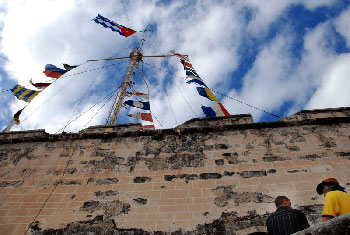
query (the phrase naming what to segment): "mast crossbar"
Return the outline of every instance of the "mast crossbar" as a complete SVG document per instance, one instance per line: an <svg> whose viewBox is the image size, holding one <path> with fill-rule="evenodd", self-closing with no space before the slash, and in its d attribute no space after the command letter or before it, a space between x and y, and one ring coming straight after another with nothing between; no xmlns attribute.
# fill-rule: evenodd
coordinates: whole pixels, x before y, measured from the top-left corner
<svg viewBox="0 0 350 235"><path fill-rule="evenodd" d="M128 57L115 57L100 59L91 60L87 60L87 62L93 62L107 60L107 61L110 60L128 59L132 58L130 56ZM147 57L151 58L154 57L152 58L157 57L171 57L175 55L158 55L146 56L142 55L142 57ZM186 56L188 55L183 55Z"/></svg>

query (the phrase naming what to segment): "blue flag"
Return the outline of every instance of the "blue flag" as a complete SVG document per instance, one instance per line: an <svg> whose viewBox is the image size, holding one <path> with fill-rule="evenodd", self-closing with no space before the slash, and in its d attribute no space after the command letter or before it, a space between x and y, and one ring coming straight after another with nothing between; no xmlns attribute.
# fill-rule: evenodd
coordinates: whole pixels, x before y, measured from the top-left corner
<svg viewBox="0 0 350 235"><path fill-rule="evenodd" d="M126 37L130 36L135 33L137 32L133 30L124 26L118 24L104 17L99 14L98 15L97 17L93 19L96 23L100 24L104 27L106 28L110 28L113 31L117 32L121 35Z"/></svg>

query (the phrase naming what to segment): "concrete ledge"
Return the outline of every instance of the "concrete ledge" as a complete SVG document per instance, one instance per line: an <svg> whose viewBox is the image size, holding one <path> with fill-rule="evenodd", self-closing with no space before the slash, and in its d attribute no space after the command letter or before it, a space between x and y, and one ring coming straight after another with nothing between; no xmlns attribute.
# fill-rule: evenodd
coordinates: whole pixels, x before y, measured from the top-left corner
<svg viewBox="0 0 350 235"><path fill-rule="evenodd" d="M205 118L207 117L199 118L194 118L190 120L189 120L182 124L176 127L177 128L181 128L200 127L204 127L202 126L210 127L225 126L232 125L245 124L249 124L253 123L252 115L248 114L241 114L239 115L231 115L227 117L213 117Z"/></svg>
<svg viewBox="0 0 350 235"><path fill-rule="evenodd" d="M313 125L339 125L345 123L350 123L350 116L340 117L312 118L309 119L283 120L272 122L253 123L250 115L246 114L240 115L232 115L228 117L198 118L192 119L172 129L162 129L146 131L140 131L141 123L136 123L124 124L106 127L102 125L98 126L93 126L80 131L79 133L48 134L43 129L15 132L0 133L0 144L9 144L26 142L59 141L100 138L104 139L109 138L127 137L148 136L152 136L152 138L160 140L164 138L165 135L180 135L188 133L202 133L219 132L237 130L273 128L278 128L294 126ZM336 110L346 112L350 110L350 108L341 108Z"/></svg>
<svg viewBox="0 0 350 235"><path fill-rule="evenodd" d="M348 107L340 107L338 108L319 109L311 110L303 110L284 118L280 120L283 121L295 121L300 120L315 119L324 118L343 117L350 117L350 108Z"/></svg>
<svg viewBox="0 0 350 235"><path fill-rule="evenodd" d="M128 123L130 124L125 124L109 126L102 125L96 126L92 126L87 128L80 131L79 134L96 133L105 133L118 132L122 133L129 132L136 132L141 130L139 129L143 126L139 123Z"/></svg>
<svg viewBox="0 0 350 235"><path fill-rule="evenodd" d="M350 235L350 213L348 213L335 218L325 222L320 223L316 225L302 231L293 234L296 235L326 235L333 234Z"/></svg>

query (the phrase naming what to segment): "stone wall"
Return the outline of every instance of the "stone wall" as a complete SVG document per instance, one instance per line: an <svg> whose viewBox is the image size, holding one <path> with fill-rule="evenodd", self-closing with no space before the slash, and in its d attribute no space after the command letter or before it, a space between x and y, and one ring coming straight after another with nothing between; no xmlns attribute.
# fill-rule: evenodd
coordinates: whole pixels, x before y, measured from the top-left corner
<svg viewBox="0 0 350 235"><path fill-rule="evenodd" d="M110 127L98 126L87 128L79 133L52 135L40 130L21 132L0 133L0 234L24 234L28 229L28 234L70 234L76 232L86 233L125 234L245 234L255 231L265 231L265 222L268 215L275 210L274 198L279 195L286 195L291 199L293 207L303 210L311 224L318 224L324 198L315 192L316 185L325 178L334 177L350 191L350 108L303 111L277 122L254 124L250 115L239 115L221 118L200 118L189 121L173 129L169 129L141 132L139 124L118 125Z"/></svg>
<svg viewBox="0 0 350 235"><path fill-rule="evenodd" d="M324 235L335 234L350 235L350 213L349 213L342 215L322 223L317 224L309 228L299 232L292 234L295 235Z"/></svg>

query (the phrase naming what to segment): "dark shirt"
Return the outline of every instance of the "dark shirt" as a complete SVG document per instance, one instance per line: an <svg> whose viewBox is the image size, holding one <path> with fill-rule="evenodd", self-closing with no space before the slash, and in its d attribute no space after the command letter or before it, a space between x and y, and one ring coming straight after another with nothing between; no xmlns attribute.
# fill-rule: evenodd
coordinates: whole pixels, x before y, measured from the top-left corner
<svg viewBox="0 0 350 235"><path fill-rule="evenodd" d="M288 235L305 229L309 227L311 227L310 226L303 212L299 210L295 209L291 209L287 207L282 206L278 208L277 208L276 212L272 213L268 218L266 223L267 225L267 229L269 234Z"/></svg>

